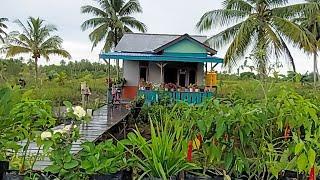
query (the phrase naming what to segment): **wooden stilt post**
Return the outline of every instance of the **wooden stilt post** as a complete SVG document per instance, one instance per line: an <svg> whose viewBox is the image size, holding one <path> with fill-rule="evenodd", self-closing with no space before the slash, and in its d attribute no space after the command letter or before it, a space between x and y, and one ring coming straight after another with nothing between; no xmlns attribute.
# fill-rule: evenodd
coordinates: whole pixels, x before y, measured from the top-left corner
<svg viewBox="0 0 320 180"><path fill-rule="evenodd" d="M111 66L110 61L112 60L108 59L108 77L107 92L108 90L107 95L107 104L109 105L111 97L110 80L111 82Z"/></svg>

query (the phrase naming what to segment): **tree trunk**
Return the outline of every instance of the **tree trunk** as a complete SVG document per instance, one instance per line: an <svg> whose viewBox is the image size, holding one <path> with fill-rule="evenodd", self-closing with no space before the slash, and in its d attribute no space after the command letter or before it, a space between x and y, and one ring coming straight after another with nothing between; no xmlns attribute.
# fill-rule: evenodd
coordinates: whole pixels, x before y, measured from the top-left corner
<svg viewBox="0 0 320 180"><path fill-rule="evenodd" d="M318 74L317 69L317 52L315 52L313 53L314 59L314 69L313 73L314 81L314 87L316 88L317 74Z"/></svg>
<svg viewBox="0 0 320 180"><path fill-rule="evenodd" d="M38 81L38 57L35 57L35 75L36 85Z"/></svg>

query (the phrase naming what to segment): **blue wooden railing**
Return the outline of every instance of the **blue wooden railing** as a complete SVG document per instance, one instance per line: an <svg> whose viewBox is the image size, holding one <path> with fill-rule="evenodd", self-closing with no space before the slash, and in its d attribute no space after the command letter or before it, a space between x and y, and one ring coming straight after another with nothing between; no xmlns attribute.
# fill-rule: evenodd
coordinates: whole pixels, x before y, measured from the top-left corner
<svg viewBox="0 0 320 180"><path fill-rule="evenodd" d="M206 99L211 98L214 96L213 92L192 92L166 91L143 90L139 90L138 92L138 96L144 96L145 100L146 103L150 104L156 102L157 102L163 98L170 98L170 100L175 101L184 101L190 104L198 104L204 102Z"/></svg>

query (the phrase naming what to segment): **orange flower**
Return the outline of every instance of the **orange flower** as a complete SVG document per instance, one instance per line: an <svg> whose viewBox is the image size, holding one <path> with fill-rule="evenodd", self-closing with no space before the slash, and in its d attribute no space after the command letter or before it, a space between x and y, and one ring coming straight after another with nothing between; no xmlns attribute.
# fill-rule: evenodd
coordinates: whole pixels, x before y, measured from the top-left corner
<svg viewBox="0 0 320 180"><path fill-rule="evenodd" d="M310 170L309 180L316 180L315 177L315 169L313 165L312 168Z"/></svg>
<svg viewBox="0 0 320 180"><path fill-rule="evenodd" d="M192 141L189 141L188 144L187 160L189 162L193 161L192 160L192 150L193 146L191 145L193 145Z"/></svg>
<svg viewBox="0 0 320 180"><path fill-rule="evenodd" d="M285 130L284 135L285 141L287 141L290 135L290 130L291 132L290 127L291 126L287 125Z"/></svg>

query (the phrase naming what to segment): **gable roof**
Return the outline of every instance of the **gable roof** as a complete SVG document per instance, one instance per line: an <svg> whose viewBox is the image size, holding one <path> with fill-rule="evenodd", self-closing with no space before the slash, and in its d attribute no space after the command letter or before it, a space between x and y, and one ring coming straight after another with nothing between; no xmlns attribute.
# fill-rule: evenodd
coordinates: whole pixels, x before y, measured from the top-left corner
<svg viewBox="0 0 320 180"><path fill-rule="evenodd" d="M187 39L188 40L197 44L203 48L207 50L207 52L211 53L213 55L217 53L217 51L213 49L196 39L187 34L184 34L184 35L177 38L170 42L165 44L158 48L153 51L156 53L158 53L171 46L177 43Z"/></svg>
<svg viewBox="0 0 320 180"><path fill-rule="evenodd" d="M153 34L131 33L126 33L119 42L115 49L115 52L126 52L147 53L154 53L156 49L158 49L168 44L169 43L181 38L185 38L188 36L188 38L194 40L203 45L205 45L203 43L207 40L207 36L196 36L185 35L181 36L181 35L159 34Z"/></svg>

